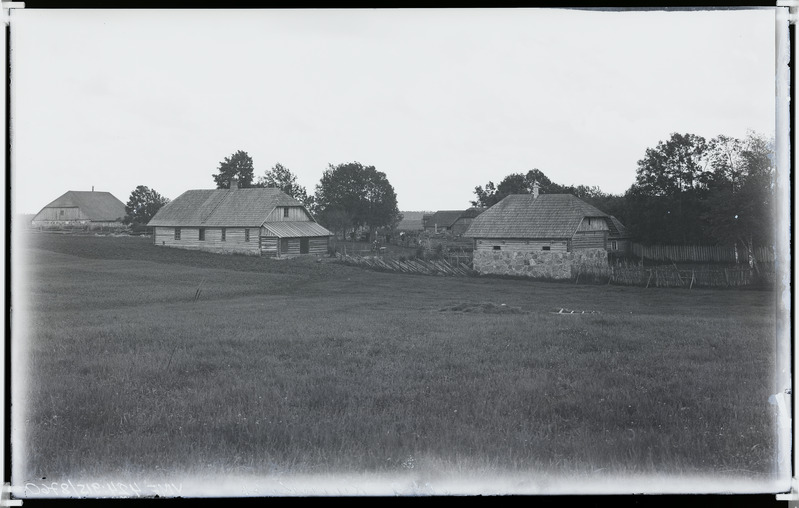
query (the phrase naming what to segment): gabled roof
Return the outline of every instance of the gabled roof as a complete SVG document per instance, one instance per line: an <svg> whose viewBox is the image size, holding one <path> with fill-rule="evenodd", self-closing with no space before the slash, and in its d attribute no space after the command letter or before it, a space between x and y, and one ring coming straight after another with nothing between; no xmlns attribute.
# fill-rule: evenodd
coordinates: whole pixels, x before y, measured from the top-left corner
<svg viewBox="0 0 799 508"><path fill-rule="evenodd" d="M430 212L416 211L401 211L403 218L398 224L396 229L401 230L421 230L424 228L423 217Z"/></svg>
<svg viewBox="0 0 799 508"><path fill-rule="evenodd" d="M87 219L94 221L112 221L123 218L126 214L125 205L109 192L93 191L69 191L64 194L44 207L42 210L49 208L78 208Z"/></svg>
<svg viewBox="0 0 799 508"><path fill-rule="evenodd" d="M482 209L471 208L466 210L444 210L435 212L426 222L426 227L432 227L436 225L439 227L450 227L461 218L472 218L476 217L482 213Z"/></svg>
<svg viewBox="0 0 799 508"><path fill-rule="evenodd" d="M508 196L475 218L463 236L489 238L544 238L548 239L569 238L573 236L584 217L602 217L610 220L610 216L570 194L541 194L536 198L531 194Z"/></svg>
<svg viewBox="0 0 799 508"><path fill-rule="evenodd" d="M260 227L272 211L279 206L302 206L310 220L314 220L300 202L276 188L247 188L239 189L188 190L159 210L147 226L188 227L195 226L218 227Z"/></svg>

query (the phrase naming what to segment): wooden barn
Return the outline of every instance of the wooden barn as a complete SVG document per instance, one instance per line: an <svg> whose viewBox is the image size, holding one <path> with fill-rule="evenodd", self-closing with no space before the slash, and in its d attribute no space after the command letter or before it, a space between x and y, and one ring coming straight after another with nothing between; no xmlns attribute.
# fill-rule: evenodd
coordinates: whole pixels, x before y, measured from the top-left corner
<svg viewBox="0 0 799 508"><path fill-rule="evenodd" d="M474 268L484 273L525 274L541 274L554 278L567 278L572 263L607 264L608 252L622 252L629 248L630 243L623 226L618 220L570 194L541 194L535 193L508 196L475 218L465 234L474 240Z"/></svg>
<svg viewBox="0 0 799 508"><path fill-rule="evenodd" d="M159 210L148 224L154 231L153 237L155 245L229 253L239 253L270 256L282 258L308 254L313 255L322 255L327 253L330 231L318 224L301 202L274 188L237 188L233 185L231 189L201 190L188 190Z"/></svg>
<svg viewBox="0 0 799 508"><path fill-rule="evenodd" d="M88 229L109 228L124 228L122 221L126 214L125 205L110 192L93 191L69 191L47 205L32 219L31 226L39 228L67 228L84 227Z"/></svg>
<svg viewBox="0 0 799 508"><path fill-rule="evenodd" d="M455 235L463 235L469 227L475 217L479 216L484 209L473 208L465 210L451 210L439 211L425 218L424 227L425 231L436 233L443 232L450 232Z"/></svg>

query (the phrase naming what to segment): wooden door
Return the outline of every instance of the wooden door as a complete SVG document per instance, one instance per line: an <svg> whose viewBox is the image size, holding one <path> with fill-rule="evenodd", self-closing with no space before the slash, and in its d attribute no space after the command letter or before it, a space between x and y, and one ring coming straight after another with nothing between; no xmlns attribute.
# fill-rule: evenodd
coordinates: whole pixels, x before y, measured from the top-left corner
<svg viewBox="0 0 799 508"><path fill-rule="evenodd" d="M309 238L305 237L304 238L300 238L300 254L308 254L309 252Z"/></svg>

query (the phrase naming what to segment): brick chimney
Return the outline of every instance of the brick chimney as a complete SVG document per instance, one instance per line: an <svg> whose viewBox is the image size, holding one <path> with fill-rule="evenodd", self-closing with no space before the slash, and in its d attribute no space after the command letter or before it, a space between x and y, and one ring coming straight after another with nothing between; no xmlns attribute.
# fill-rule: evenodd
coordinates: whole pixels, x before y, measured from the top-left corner
<svg viewBox="0 0 799 508"><path fill-rule="evenodd" d="M238 189L238 179L234 176L233 178L232 176L229 182L229 189L232 190Z"/></svg>
<svg viewBox="0 0 799 508"><path fill-rule="evenodd" d="M532 194L534 199L538 199L540 187L536 179L533 183Z"/></svg>

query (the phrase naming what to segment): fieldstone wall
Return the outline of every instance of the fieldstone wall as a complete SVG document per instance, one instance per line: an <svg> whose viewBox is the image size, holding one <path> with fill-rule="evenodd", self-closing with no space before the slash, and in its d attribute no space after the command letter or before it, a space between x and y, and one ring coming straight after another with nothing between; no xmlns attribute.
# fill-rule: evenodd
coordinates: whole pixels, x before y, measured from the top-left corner
<svg viewBox="0 0 799 508"><path fill-rule="evenodd" d="M473 263L474 269L482 274L493 274L523 276L534 278L555 279L570 279L572 275L572 269L580 266L591 267L603 267L608 265L607 250L599 248L583 249L571 252L545 252L487 251L478 250L474 252Z"/></svg>

